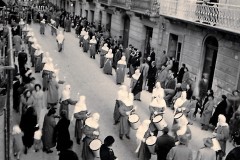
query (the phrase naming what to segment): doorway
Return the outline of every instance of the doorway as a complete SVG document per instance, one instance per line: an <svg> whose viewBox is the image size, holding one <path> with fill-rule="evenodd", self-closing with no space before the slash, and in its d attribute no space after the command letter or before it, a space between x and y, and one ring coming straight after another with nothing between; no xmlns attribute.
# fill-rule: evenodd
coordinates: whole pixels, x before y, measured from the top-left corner
<svg viewBox="0 0 240 160"><path fill-rule="evenodd" d="M145 40L144 53L144 57L148 57L149 54L150 56L150 52L152 45L151 47L152 40L153 28L151 27L145 26L146 30L146 34L145 38L146 36Z"/></svg>
<svg viewBox="0 0 240 160"><path fill-rule="evenodd" d="M88 21L88 10L85 10L85 16Z"/></svg>
<svg viewBox="0 0 240 160"><path fill-rule="evenodd" d="M110 33L111 31L111 26L112 14L108 13L107 13L107 19L106 28Z"/></svg>
<svg viewBox="0 0 240 160"><path fill-rule="evenodd" d="M123 15L124 23L123 38L123 48L127 48L128 46L129 37L130 23L130 19L128 15L125 15L124 17Z"/></svg>
<svg viewBox="0 0 240 160"><path fill-rule="evenodd" d="M100 11L99 14L99 23L102 24L102 11Z"/></svg>
<svg viewBox="0 0 240 160"><path fill-rule="evenodd" d="M177 35L170 33L169 37L168 50L167 55L170 57L174 57L176 61L178 61L179 63L181 56L182 46L183 40L183 36L179 35Z"/></svg>
<svg viewBox="0 0 240 160"><path fill-rule="evenodd" d="M208 80L208 89L211 89L212 87L213 80L214 76L214 73L216 64L218 49L218 42L216 38L212 36L208 36L204 43L204 59L202 75L205 75Z"/></svg>
<svg viewBox="0 0 240 160"><path fill-rule="evenodd" d="M94 22L94 11L91 10L90 13L91 18L90 16L91 23L92 22Z"/></svg>

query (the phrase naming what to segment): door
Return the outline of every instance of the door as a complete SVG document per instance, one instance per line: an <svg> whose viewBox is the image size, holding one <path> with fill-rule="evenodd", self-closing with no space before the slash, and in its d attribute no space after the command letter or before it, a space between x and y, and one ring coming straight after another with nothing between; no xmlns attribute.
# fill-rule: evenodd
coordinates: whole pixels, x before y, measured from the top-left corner
<svg viewBox="0 0 240 160"><path fill-rule="evenodd" d="M91 20L90 18L91 22L94 22L94 11L91 10L90 12L91 14Z"/></svg>
<svg viewBox="0 0 240 160"><path fill-rule="evenodd" d="M212 87L213 80L214 76L215 67L217 58L218 46L218 41L213 37L208 37L205 42L205 56L204 61L203 70L202 74L205 75L208 80L208 89L211 89Z"/></svg>
<svg viewBox="0 0 240 160"><path fill-rule="evenodd" d="M128 47L129 36L130 24L130 20L129 15L128 17L127 15L123 17L124 21L124 25L123 36L123 47L126 48Z"/></svg>
<svg viewBox="0 0 240 160"><path fill-rule="evenodd" d="M153 28L151 27L146 26L146 35L145 44L144 53L144 57L148 57L149 54L150 56L150 51L152 46L151 45L153 30Z"/></svg>
<svg viewBox="0 0 240 160"><path fill-rule="evenodd" d="M106 29L110 31L108 32L111 32L111 24L112 14L107 13L107 18Z"/></svg>

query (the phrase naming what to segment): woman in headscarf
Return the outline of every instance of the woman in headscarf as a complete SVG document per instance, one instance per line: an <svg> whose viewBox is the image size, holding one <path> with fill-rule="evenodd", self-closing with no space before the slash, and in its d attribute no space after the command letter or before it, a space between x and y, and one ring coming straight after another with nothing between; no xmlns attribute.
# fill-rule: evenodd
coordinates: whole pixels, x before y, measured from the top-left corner
<svg viewBox="0 0 240 160"><path fill-rule="evenodd" d="M224 115L220 114L218 117L218 121L217 126L215 129L215 132L213 134L219 142L220 146L221 146L221 150L217 152L217 160L222 160L223 158L226 154L226 143L229 137L229 127L227 123L226 122L226 117Z"/></svg>
<svg viewBox="0 0 240 160"><path fill-rule="evenodd" d="M37 125L37 117L35 113L34 108L32 106L28 106L28 107L25 114L24 113L21 119L20 126L20 127L24 134L23 139L23 143L25 147L25 149L24 153L27 154L27 150L33 145L34 139L35 126Z"/></svg>
<svg viewBox="0 0 240 160"><path fill-rule="evenodd" d="M82 138L83 134L83 126L85 125L85 121L89 116L85 100L86 100L86 97L84 96L80 96L79 100L76 104L74 109L74 113L73 115L76 120L75 127L75 135L77 143L78 144L80 145L80 142Z"/></svg>
<svg viewBox="0 0 240 160"><path fill-rule="evenodd" d="M125 94L124 98L125 97L122 101L123 102L120 106L119 108L120 116L119 134L119 136L121 140L123 139L123 135L125 135L127 139L130 139L129 135L130 131L130 124L128 120L129 115L135 110L135 107L133 105L133 100L134 98L132 93L129 93L127 97Z"/></svg>
<svg viewBox="0 0 240 160"><path fill-rule="evenodd" d="M112 62L113 58L112 49L109 49L108 53L105 55L105 61L103 69L103 71L105 74L112 75Z"/></svg>
<svg viewBox="0 0 240 160"><path fill-rule="evenodd" d="M208 96L208 101L204 106L204 110L202 114L201 121L203 131L204 130L208 130L209 126L209 122L211 117L212 117L212 113L214 108L214 97L212 96Z"/></svg>
<svg viewBox="0 0 240 160"><path fill-rule="evenodd" d="M124 56L122 56L121 61L120 59L117 63L116 74L116 83L118 84L122 84L124 82L125 74L126 65L127 65L126 61L126 57Z"/></svg>
<svg viewBox="0 0 240 160"><path fill-rule="evenodd" d="M152 95L152 100L155 98L159 96L161 97L165 97L164 89L162 88L160 82L157 82L154 89L153 88Z"/></svg>
<svg viewBox="0 0 240 160"><path fill-rule="evenodd" d="M70 140L70 136L69 129L70 121L67 116L68 116L66 110L62 110L61 114L60 112L60 117L61 117L57 124L55 130L56 128L55 132L56 130L57 145L56 149L61 152L62 151L66 149L66 145Z"/></svg>
<svg viewBox="0 0 240 160"><path fill-rule="evenodd" d="M92 38L89 43L90 43L90 58L91 58L95 59L96 49L97 39L96 41L95 36L92 36Z"/></svg>
<svg viewBox="0 0 240 160"><path fill-rule="evenodd" d="M42 59L43 51L41 50L41 46L39 45L37 45L37 49L36 49L34 54L35 60L35 73L40 72L42 69Z"/></svg>
<svg viewBox="0 0 240 160"><path fill-rule="evenodd" d="M103 47L101 48L100 57L100 68L103 68L104 66L105 59L105 55L108 53L109 49L107 46L109 44L105 43Z"/></svg>
<svg viewBox="0 0 240 160"><path fill-rule="evenodd" d="M174 137L175 135L175 140L177 141L179 136L186 136L189 142L190 139L191 141L192 135L191 131L188 125L188 120L184 114L182 113L177 113L174 117L174 121L172 126L172 130Z"/></svg>
<svg viewBox="0 0 240 160"><path fill-rule="evenodd" d="M39 114L46 110L44 99L44 95L42 89L41 91L41 86L40 84L36 84L34 87L33 95L34 99L34 108L36 112L38 119L38 121L41 128L42 126L43 121L42 117L44 117L45 113L43 114ZM41 121L40 123L40 119L42 119Z"/></svg>
<svg viewBox="0 0 240 160"><path fill-rule="evenodd" d="M58 90L59 86L57 81L56 80L56 75L54 74L53 73L49 80L48 84L47 99L48 108L53 107L56 105L57 105L58 101Z"/></svg>
<svg viewBox="0 0 240 160"><path fill-rule="evenodd" d="M48 57L50 58L45 59L47 60L45 64L44 65L42 75L42 79L43 77L42 81L43 91L48 90L48 86L50 78L51 78L53 73L54 73L54 66L52 62L52 58Z"/></svg>
<svg viewBox="0 0 240 160"><path fill-rule="evenodd" d="M43 19L40 23L40 34L43 34L44 36L45 32L45 28L46 24L45 23L45 19Z"/></svg>
<svg viewBox="0 0 240 160"><path fill-rule="evenodd" d="M88 52L89 48L89 42L90 38L88 32L85 32L85 34L83 38L83 50L84 52Z"/></svg>
<svg viewBox="0 0 240 160"><path fill-rule="evenodd" d="M56 123L54 117L56 112L55 109L51 108L48 112L44 117L44 119L42 129L42 137L43 147L43 151L46 151L47 153L51 153L54 152L50 149L56 146L56 142L55 131Z"/></svg>
<svg viewBox="0 0 240 160"><path fill-rule="evenodd" d="M85 28L82 28L82 30L79 37L79 46L82 47L83 45L83 38L86 33Z"/></svg>
<svg viewBox="0 0 240 160"><path fill-rule="evenodd" d="M62 90L61 100L60 104L61 104L59 109L59 113L61 113L62 110L65 110L67 113L67 118L69 118L69 109L68 105L71 104L69 105L74 105L78 102L77 101L73 101L70 97L70 92L71 86L69 85L65 85L63 92Z"/></svg>
<svg viewBox="0 0 240 160"><path fill-rule="evenodd" d="M217 106L211 118L209 123L216 127L218 120L218 116L221 114L225 116L226 116L227 103L226 99L228 98L224 95L222 95L222 100Z"/></svg>
<svg viewBox="0 0 240 160"><path fill-rule="evenodd" d="M63 48L63 45L65 38L62 31L59 31L58 35L57 35L56 39L58 46L58 52L61 52Z"/></svg>
<svg viewBox="0 0 240 160"><path fill-rule="evenodd" d="M19 108L19 111L20 115L24 115L26 111L28 106L34 105L34 99L30 90L25 90L23 94L21 96Z"/></svg>
<svg viewBox="0 0 240 160"><path fill-rule="evenodd" d="M117 97L115 105L113 117L114 119L114 125L115 125L119 122L120 116L119 108L122 104L123 99L127 98L128 94L128 90L127 86L123 85L119 87L119 90L117 94Z"/></svg>
<svg viewBox="0 0 240 160"><path fill-rule="evenodd" d="M138 69L134 72L136 73L132 75L130 87L131 88L131 92L132 92L134 96L134 100L142 101L140 99L142 89L143 79L142 74L141 74L139 69Z"/></svg>
<svg viewBox="0 0 240 160"><path fill-rule="evenodd" d="M139 127L136 133L137 140L139 144L137 150L136 150L138 158L138 160L150 160L151 158L151 154L146 143L146 139L152 135L153 135L150 130L149 126L151 121L149 120L144 120L140 126Z"/></svg>
<svg viewBox="0 0 240 160"><path fill-rule="evenodd" d="M94 160L95 158L95 157L89 145L91 141L99 137L99 121L100 117L99 113L94 113L93 115L85 120L85 125L83 129L83 133L85 134L85 139L84 137L83 142L82 159L85 160Z"/></svg>

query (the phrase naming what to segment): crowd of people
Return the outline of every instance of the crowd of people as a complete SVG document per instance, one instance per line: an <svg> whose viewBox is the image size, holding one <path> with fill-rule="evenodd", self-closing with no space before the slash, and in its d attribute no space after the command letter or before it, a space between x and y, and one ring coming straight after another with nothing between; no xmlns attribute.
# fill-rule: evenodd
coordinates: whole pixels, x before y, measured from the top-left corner
<svg viewBox="0 0 240 160"><path fill-rule="evenodd" d="M235 146L240 144L240 112L238 108L240 103L240 96L237 90L228 95L222 95L222 101L218 103L214 100L214 91L208 88L207 78L204 74L199 84L199 92L194 96L194 87L188 68L185 64L178 68L179 64L173 57L168 57L166 51L163 52L159 62L156 62L154 47L148 54L140 52L133 44L124 49L122 37L111 36L110 31L100 24L90 23L84 18L77 16L71 19L69 14L65 12L58 14L52 12L50 17L39 16L40 34L44 35L47 22L51 27L52 35L56 35L58 46L58 51L62 52L65 38L63 33L58 31L59 26L64 28L65 32L71 32L71 27L75 29L76 36L79 40L79 46L83 48L83 52L88 53L90 58L95 59L98 54L100 58L99 66L105 75L113 75L113 69L116 73L116 84L120 86L117 96L113 116L113 124L119 126L119 136L121 140L125 137L130 140L130 128L136 129L136 136L138 144L136 151L139 160L146 160L151 159L151 155L156 153L159 160L180 160L193 159L193 151L187 146L192 137L190 126L200 117L200 122L203 130L213 129L213 135L203 139L203 147L197 153L196 160L221 160L226 154L226 144L228 140L233 141ZM52 153L55 146L59 153L59 159L64 160L70 157L74 160L79 158L71 149L73 145L68 128L71 120L75 119L75 133L76 143L82 146L81 156L85 160L92 160L97 156L93 151L91 144L95 143L93 147L97 146L100 133L99 121L100 117L99 113L90 113L86 104L86 97L82 94L77 101L70 98L71 86L58 78L59 69L53 65L53 60L48 52L44 52L42 48L38 43L30 26L22 19L17 23L12 19L13 45L17 62L13 87L13 108L20 115L21 119L19 124L14 125L13 132L14 154L19 160L24 147L25 155L32 146L37 153L40 149L47 153ZM138 123L139 117L136 112L137 108L134 104L134 100L141 101L141 91L146 90L153 95L149 107L149 114L150 118ZM115 140L112 136L107 136L104 140L104 144L99 146L101 160L112 160L117 159L111 147ZM174 119L171 129L164 119L165 112L168 107L173 110ZM34 72L42 74L42 84L36 84L36 79L29 64L34 68ZM234 160L240 147L236 147L225 159ZM132 79L129 87L124 84L126 70L128 77ZM58 96L59 85L65 85L62 94ZM69 114L69 105L75 105L73 115ZM174 136L168 135L170 129ZM6 38L2 36L1 41Z"/></svg>

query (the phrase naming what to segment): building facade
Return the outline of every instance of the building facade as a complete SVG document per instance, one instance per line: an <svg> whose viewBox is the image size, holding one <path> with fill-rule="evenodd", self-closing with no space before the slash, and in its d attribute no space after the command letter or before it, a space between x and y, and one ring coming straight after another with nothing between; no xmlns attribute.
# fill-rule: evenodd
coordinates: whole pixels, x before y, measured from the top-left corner
<svg viewBox="0 0 240 160"><path fill-rule="evenodd" d="M110 30L112 36L122 36L124 40L124 48L131 44L147 55L151 47L155 48L157 62L158 62L164 49L169 57L174 57L179 61L179 65L185 63L189 69L193 82L197 83L204 74L208 78L209 88L213 88L218 94L222 94L226 92L230 92L234 89L240 89L240 82L239 78L240 74L240 29L240 1L236 0L219 0L219 3L205 2L197 0L163 0L159 1L153 0L65 0L61 0L62 7L68 11L87 18L89 22L101 22L106 28ZM73 3L72 8L67 5Z"/></svg>

